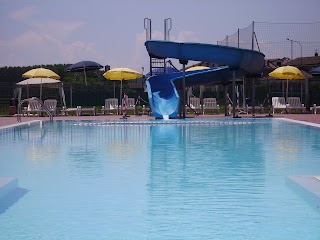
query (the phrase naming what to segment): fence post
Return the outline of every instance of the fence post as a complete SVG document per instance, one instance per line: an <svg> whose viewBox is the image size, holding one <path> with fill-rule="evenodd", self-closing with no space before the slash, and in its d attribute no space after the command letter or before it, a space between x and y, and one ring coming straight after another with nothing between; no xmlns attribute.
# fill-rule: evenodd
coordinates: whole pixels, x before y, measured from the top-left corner
<svg viewBox="0 0 320 240"><path fill-rule="evenodd" d="M254 22L253 20L252 27L252 50L254 50Z"/></svg>

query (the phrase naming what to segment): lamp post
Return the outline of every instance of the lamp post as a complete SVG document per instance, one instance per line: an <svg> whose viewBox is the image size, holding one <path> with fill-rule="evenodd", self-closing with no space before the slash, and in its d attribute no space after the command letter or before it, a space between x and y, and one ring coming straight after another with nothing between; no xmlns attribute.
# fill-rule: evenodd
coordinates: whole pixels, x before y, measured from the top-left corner
<svg viewBox="0 0 320 240"><path fill-rule="evenodd" d="M293 57L293 42L298 43L300 46L300 51L301 49L300 53L301 59L300 58L301 62L301 68L302 66L302 44L298 41L297 41L287 38L286 40L290 41L291 43L291 61Z"/></svg>
<svg viewBox="0 0 320 240"><path fill-rule="evenodd" d="M293 42L298 43L300 46L300 59L301 63L300 61L301 66L300 66L302 69L302 44L298 41L297 41L287 38L286 40L290 41L291 43L291 61L293 57ZM308 105L309 105L308 103L309 99L308 86L307 79L306 82L306 105L308 110ZM302 99L302 95L303 97L302 90L302 82L301 85L301 101Z"/></svg>

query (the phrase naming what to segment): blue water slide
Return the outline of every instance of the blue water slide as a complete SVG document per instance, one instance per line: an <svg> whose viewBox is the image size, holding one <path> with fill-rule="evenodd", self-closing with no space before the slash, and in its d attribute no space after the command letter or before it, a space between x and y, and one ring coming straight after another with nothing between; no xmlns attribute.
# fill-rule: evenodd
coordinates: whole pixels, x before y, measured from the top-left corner
<svg viewBox="0 0 320 240"><path fill-rule="evenodd" d="M212 62L226 66L212 69L188 72L185 73L185 87L210 83L225 83L233 77L233 70L238 78L245 75L252 75L261 73L264 67L264 54L257 51L210 44L194 43L183 43L168 41L152 40L144 42L150 57L157 58L174 58L182 61L186 61L190 60ZM166 117L175 118L178 114L180 98L176 89L182 89L183 77L183 73L174 73L155 76L148 78L147 83L148 95L151 108L153 113L156 118L162 118Z"/></svg>
<svg viewBox="0 0 320 240"><path fill-rule="evenodd" d="M180 98L177 90L182 90L183 72L179 72L177 73L157 75L148 78L146 82L147 87L150 106L152 110L153 115L157 118L174 118L178 116L179 110L179 106ZM231 73L228 66L224 66L222 67L195 71L185 72L185 85L186 87L205 84L210 83L227 83L232 74Z"/></svg>
<svg viewBox="0 0 320 240"><path fill-rule="evenodd" d="M149 103L152 110L153 115L157 118L173 118L178 115L179 107L179 103L180 99L175 86L172 81L173 76L177 76L181 73L174 73L172 74L168 74L156 75L152 77L149 77L146 83L148 93Z"/></svg>

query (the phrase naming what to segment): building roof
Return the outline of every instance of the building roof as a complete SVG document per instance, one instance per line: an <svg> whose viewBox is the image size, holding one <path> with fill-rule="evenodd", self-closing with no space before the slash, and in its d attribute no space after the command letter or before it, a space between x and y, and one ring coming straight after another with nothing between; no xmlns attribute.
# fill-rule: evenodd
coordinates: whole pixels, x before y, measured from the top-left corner
<svg viewBox="0 0 320 240"><path fill-rule="evenodd" d="M311 57L305 57L293 59L289 61L288 60L288 65L295 66L307 66L313 67L320 66L320 56L313 56Z"/></svg>

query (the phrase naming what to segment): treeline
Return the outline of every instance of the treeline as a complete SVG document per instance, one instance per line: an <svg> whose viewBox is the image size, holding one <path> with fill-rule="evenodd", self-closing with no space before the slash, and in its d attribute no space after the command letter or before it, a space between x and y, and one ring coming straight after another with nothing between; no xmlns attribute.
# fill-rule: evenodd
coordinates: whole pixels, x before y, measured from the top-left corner
<svg viewBox="0 0 320 240"><path fill-rule="evenodd" d="M24 73L32 69L41 67L49 69L53 71L59 75L64 83L80 84L84 84L85 81L83 72L79 72L75 73L71 72L64 72L64 69L68 67L71 64L56 64L52 65L41 65L43 66L38 65L23 67L0 67L0 82L12 83L16 83L26 79L22 77ZM106 80L103 76L104 71L100 71L95 71L86 72L86 77L88 84L102 84L100 83L106 84Z"/></svg>

